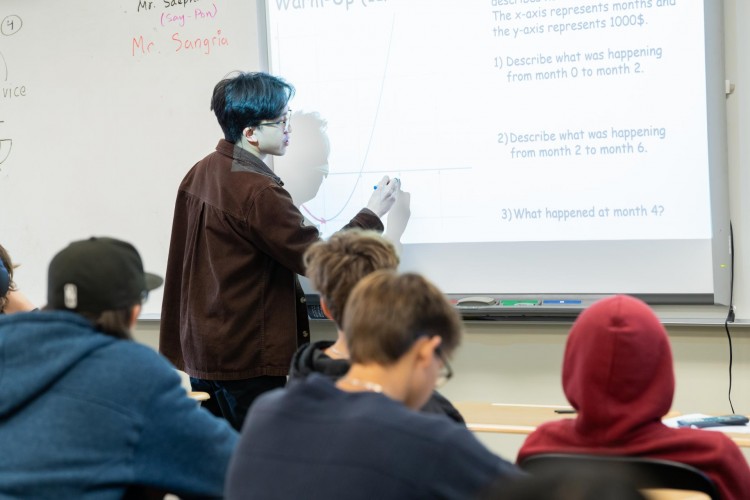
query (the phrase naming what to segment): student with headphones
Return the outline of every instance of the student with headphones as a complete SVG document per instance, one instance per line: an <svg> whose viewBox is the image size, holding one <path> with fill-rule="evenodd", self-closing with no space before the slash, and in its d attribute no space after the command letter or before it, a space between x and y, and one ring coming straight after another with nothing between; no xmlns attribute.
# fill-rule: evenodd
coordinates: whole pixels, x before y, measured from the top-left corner
<svg viewBox="0 0 750 500"><path fill-rule="evenodd" d="M0 244L0 314L29 311L36 309L36 308L23 293L17 290L16 286L13 280L13 269L15 268L9 255L4 247Z"/></svg>

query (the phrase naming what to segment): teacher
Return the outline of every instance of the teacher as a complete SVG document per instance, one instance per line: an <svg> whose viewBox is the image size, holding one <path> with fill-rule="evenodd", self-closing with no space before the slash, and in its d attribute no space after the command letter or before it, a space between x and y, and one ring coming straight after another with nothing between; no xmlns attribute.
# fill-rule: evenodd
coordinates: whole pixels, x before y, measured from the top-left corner
<svg viewBox="0 0 750 500"><path fill-rule="evenodd" d="M304 217L293 202L282 181L264 161L267 157L284 155L289 146L292 129L289 101L294 95L294 86L267 73L243 73L224 78L214 88L211 106L224 133L215 150L192 167L184 178L177 192L161 313L160 350L175 366L189 374L193 390L209 392L212 396L207 405L212 413L225 417L238 431L253 400L262 393L284 385L292 357L298 346L309 341L309 326L304 294L296 276L305 272L302 257L306 249L320 238L317 228L303 225ZM381 179L367 205L344 227L383 230L381 219L393 205L400 189L399 179Z"/></svg>

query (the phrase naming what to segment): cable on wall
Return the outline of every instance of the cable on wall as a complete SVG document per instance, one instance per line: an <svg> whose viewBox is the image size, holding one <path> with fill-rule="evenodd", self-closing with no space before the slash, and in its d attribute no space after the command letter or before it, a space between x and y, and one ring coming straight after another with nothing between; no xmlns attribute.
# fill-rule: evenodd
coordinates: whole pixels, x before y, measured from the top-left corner
<svg viewBox="0 0 750 500"><path fill-rule="evenodd" d="M731 400L732 384L733 351L731 334L729 328L729 323L733 323L735 319L735 314L733 300L734 264L734 251L733 230L731 220L729 222L729 232L730 236L729 240L730 246L730 288L729 309L724 324L728 341L729 353L729 364L728 371L729 377L728 398L732 414L736 413Z"/></svg>

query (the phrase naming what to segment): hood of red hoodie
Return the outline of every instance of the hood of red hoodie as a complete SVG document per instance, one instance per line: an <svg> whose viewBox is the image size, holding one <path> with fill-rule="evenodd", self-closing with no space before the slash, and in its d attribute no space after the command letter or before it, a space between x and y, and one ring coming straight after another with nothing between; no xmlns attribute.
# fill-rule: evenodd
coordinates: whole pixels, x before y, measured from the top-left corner
<svg viewBox="0 0 750 500"><path fill-rule="evenodd" d="M619 295L598 301L582 312L573 325L567 341L563 366L563 387L568 400L578 413L575 424L576 431L592 443L612 444L627 440L642 427L659 421L671 408L674 391L674 376L672 354L666 330L649 306L640 300L629 296Z"/></svg>

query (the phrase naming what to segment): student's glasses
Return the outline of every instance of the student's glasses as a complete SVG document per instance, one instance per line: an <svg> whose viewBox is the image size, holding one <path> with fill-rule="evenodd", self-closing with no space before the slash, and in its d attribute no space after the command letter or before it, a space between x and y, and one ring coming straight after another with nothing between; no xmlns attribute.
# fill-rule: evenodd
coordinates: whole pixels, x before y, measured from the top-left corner
<svg viewBox="0 0 750 500"><path fill-rule="evenodd" d="M261 123L257 125L258 127L263 126L280 126L284 132L288 131L291 120L292 111L290 108L285 115L283 119L277 121Z"/></svg>
<svg viewBox="0 0 750 500"><path fill-rule="evenodd" d="M439 347L435 349L436 356L441 360L442 366L438 375L435 383L436 387L440 387L453 377L453 372L451 367L445 355Z"/></svg>

